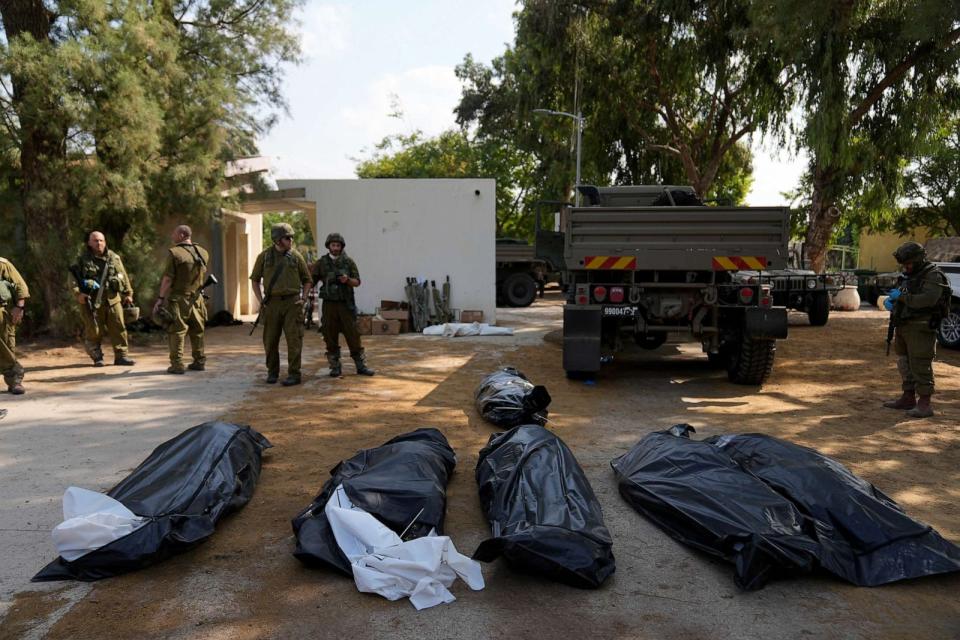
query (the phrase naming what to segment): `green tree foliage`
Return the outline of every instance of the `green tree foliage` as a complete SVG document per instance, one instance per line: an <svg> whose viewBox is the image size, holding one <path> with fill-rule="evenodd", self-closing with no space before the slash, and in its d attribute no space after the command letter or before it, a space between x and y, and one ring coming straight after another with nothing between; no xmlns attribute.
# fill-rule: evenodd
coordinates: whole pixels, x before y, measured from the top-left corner
<svg viewBox="0 0 960 640"><path fill-rule="evenodd" d="M517 146L533 154L554 193L570 194L573 157L571 149L574 128L571 120L538 116L532 112L539 107L584 114L587 123L583 143L583 182L596 184L691 183L701 196L726 202L741 200L749 188L750 154L746 141L751 134L780 128L790 103L791 79L765 34L755 29L750 2L660 1L560 2L556 0L529 0L516 15L516 36L513 45L487 68L469 58L457 69L465 88L455 114L462 126L477 126L478 137L511 136Z"/></svg>
<svg viewBox="0 0 960 640"><path fill-rule="evenodd" d="M533 164L532 158L507 141L496 138L473 138L466 131L450 130L430 139L418 131L408 135L395 135L387 137L377 144L371 157L358 162L356 173L359 178L494 178L496 183L497 236L531 237L533 228L532 217L524 214L529 208L535 192L532 188Z"/></svg>
<svg viewBox="0 0 960 640"><path fill-rule="evenodd" d="M923 226L943 236L960 236L960 137L960 115L945 120L930 135L920 148L918 158L906 171L904 189L907 201L904 213L897 218L895 225L898 231L905 233L918 226Z"/></svg>
<svg viewBox="0 0 960 640"><path fill-rule="evenodd" d="M287 223L291 225L294 230L295 245L308 261L311 262L316 259L317 246L307 216L299 212L274 212L262 214L262 231L264 248L271 245L271 230L274 224Z"/></svg>
<svg viewBox="0 0 960 640"><path fill-rule="evenodd" d="M884 0L811 0L801 3L794 0L767 0L758 14L802 86L803 123L799 130L801 145L807 149L811 158L807 181L810 186L806 203L809 214L806 241L807 252L815 268L822 268L827 249L844 211L849 218L875 217L882 207L893 211L905 189L904 168L936 124L943 105L954 103L957 87L960 28L960 4L957 0L888 2Z"/></svg>
<svg viewBox="0 0 960 640"><path fill-rule="evenodd" d="M0 213L5 226L21 230L12 251L30 277L37 307L34 314L57 325L55 311L64 308L66 267L89 228L103 229L113 249L123 251L128 235L136 249L152 243L158 222L172 215L187 223L208 222L220 201L225 161L254 152L254 138L272 124L274 110L285 107L280 94L280 65L298 58L298 44L289 29L290 17L299 0L116 0L106 3L95 0L0 0L5 40L0 47L0 81L6 91L0 102L0 193L17 205Z"/></svg>

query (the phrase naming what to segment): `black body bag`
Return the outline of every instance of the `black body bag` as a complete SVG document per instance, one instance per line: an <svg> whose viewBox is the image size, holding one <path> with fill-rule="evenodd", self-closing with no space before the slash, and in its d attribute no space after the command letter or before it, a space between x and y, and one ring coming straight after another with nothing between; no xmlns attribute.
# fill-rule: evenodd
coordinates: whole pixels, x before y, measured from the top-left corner
<svg viewBox="0 0 960 640"><path fill-rule="evenodd" d="M262 452L272 446L266 438L249 427L223 422L209 422L191 428L160 445L128 476L107 493L137 515L149 519L147 523L129 534L70 562L58 557L35 576L32 581L50 581L70 579L92 581L141 569L196 546L214 533L216 523L224 516L245 506L252 496L260 474Z"/></svg>
<svg viewBox="0 0 960 640"><path fill-rule="evenodd" d="M296 540L294 555L305 565L315 567L328 566L352 577L350 563L339 547L324 511L327 502L341 483L351 502L371 515L406 540L423 537L433 529L442 536L446 505L446 488L456 464L456 457L443 434L434 428L423 428L393 438L381 446L360 451L350 459L342 461L332 469L330 478L310 505L293 519L292 525Z"/></svg>
<svg viewBox="0 0 960 640"><path fill-rule="evenodd" d="M735 584L744 589L758 589L776 575L804 573L820 567L857 585L874 586L888 582L960 569L960 551L929 528L910 519L894 502L837 462L813 450L760 434L716 436L703 441L689 440L690 425L677 425L667 431L648 434L626 454L611 461L619 482L620 493L629 503L679 541L735 563Z"/></svg>
<svg viewBox="0 0 960 640"><path fill-rule="evenodd" d="M598 588L615 570L611 536L604 525L601 508L583 471L572 453L559 437L539 425L523 425L490 437L488 445L480 452L476 474L482 508L491 527L492 537L481 543L473 555L474 560L490 562L502 555L514 568L582 588Z"/></svg>
<svg viewBox="0 0 960 640"><path fill-rule="evenodd" d="M515 368L507 367L490 374L482 380L475 393L476 407L483 418L500 427L510 428L523 424L542 424L546 422L547 408L551 401L551 397L544 386L534 385L520 372Z"/></svg>

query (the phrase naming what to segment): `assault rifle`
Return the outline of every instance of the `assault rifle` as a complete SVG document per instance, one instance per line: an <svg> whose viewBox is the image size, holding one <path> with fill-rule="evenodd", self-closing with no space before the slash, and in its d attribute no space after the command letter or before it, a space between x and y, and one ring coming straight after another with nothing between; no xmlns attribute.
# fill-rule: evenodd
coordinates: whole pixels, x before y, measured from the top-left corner
<svg viewBox="0 0 960 640"><path fill-rule="evenodd" d="M886 355L889 357L891 345L893 341L896 327L899 323L903 307L894 301L893 304L893 308L890 312L886 342ZM897 281L897 285L895 289L899 288L903 286L904 276L900 275Z"/></svg>
<svg viewBox="0 0 960 640"><path fill-rule="evenodd" d="M209 299L209 296L206 295L205 290L210 286L219 284L218 279L212 274L208 274L205 280L199 289L198 288L197 294L205 299Z"/></svg>
<svg viewBox="0 0 960 640"><path fill-rule="evenodd" d="M86 306L90 314L91 320L95 331L99 331L97 316L97 312L102 302L103 295L109 263L105 263L99 282L92 279L84 279L79 264L72 265L69 270L76 280L79 291L86 296Z"/></svg>

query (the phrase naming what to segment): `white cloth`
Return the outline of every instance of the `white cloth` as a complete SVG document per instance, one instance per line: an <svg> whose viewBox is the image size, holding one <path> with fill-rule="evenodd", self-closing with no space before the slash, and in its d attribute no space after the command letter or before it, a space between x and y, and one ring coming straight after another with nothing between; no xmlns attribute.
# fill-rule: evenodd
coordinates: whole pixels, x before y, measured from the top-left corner
<svg viewBox="0 0 960 640"><path fill-rule="evenodd" d="M449 588L459 576L473 590L484 589L484 583L479 563L459 553L448 536L437 536L433 531L427 536L405 542L395 533L370 514L352 504L341 485L337 488L324 508L326 516L339 546L351 563L356 585L359 591L379 594L391 601L407 597L418 610L456 600Z"/></svg>
<svg viewBox="0 0 960 640"><path fill-rule="evenodd" d="M69 487L65 492L63 498L63 513L64 521L53 529L51 534L59 555L68 561L73 561L116 540L132 533L146 523L145 519L137 516L118 501L104 494L76 487Z"/></svg>
<svg viewBox="0 0 960 640"><path fill-rule="evenodd" d="M451 337L470 336L490 336L513 335L513 329L506 327L500 327L484 323L472 322L474 323L448 323L441 325L436 325L424 328L422 335Z"/></svg>

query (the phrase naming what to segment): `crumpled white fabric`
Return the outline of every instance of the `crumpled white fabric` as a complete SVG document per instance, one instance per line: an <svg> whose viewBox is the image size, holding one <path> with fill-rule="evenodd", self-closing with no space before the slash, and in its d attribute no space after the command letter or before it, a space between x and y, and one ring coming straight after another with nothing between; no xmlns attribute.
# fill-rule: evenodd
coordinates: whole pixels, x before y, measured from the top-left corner
<svg viewBox="0 0 960 640"><path fill-rule="evenodd" d="M484 323L472 322L474 323L446 323L442 325L436 325L427 327L423 329L423 335L451 337L470 336L488 336L513 335L513 329L506 327L500 327Z"/></svg>
<svg viewBox="0 0 960 640"><path fill-rule="evenodd" d="M53 529L51 534L59 555L68 561L73 561L85 555L133 532L145 524L147 520L137 516L118 501L104 494L77 487L68 487L63 496L63 507L64 521Z"/></svg>
<svg viewBox="0 0 960 640"><path fill-rule="evenodd" d="M408 597L417 610L456 600L449 588L459 576L473 590L484 589L484 583L479 563L459 553L448 536L437 536L434 531L427 536L405 542L395 533L370 514L353 505L340 484L325 506L326 516L339 546L351 563L356 585L359 591L379 594L390 600Z"/></svg>

